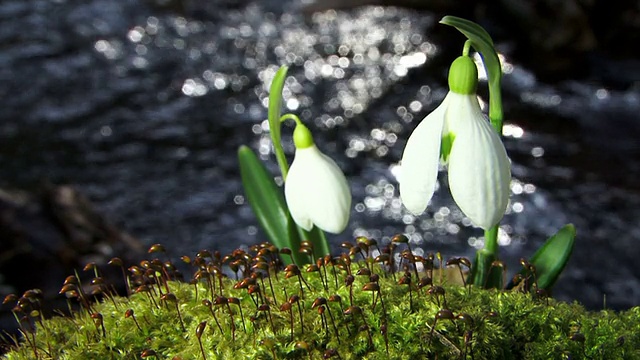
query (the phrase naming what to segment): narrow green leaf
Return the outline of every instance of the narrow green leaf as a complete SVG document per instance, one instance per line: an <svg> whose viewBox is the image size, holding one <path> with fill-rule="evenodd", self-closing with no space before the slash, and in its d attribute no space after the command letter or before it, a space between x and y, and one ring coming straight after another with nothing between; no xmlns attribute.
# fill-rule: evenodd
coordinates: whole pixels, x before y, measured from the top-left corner
<svg viewBox="0 0 640 360"><path fill-rule="evenodd" d="M441 19L440 23L454 27L466 36L471 41L472 47L482 55L483 62L488 78L490 94L489 109L489 115L492 124L498 133L502 134L503 115L500 86L502 74L500 61L492 40L489 34L480 25L468 20L453 16L446 16Z"/></svg>
<svg viewBox="0 0 640 360"><path fill-rule="evenodd" d="M286 177L288 170L288 164L281 143L281 137L280 124L282 101L282 93L288 69L288 66L282 66L276 73L272 81L269 94L268 115L268 119L271 137L274 148L274 152L284 180Z"/></svg>
<svg viewBox="0 0 640 360"><path fill-rule="evenodd" d="M448 15L441 19L440 23L454 27L460 31L473 41L473 38L481 39L482 41L487 43L493 47L493 42L491 37L486 31L486 30L476 23L466 19L454 16Z"/></svg>
<svg viewBox="0 0 640 360"><path fill-rule="evenodd" d="M569 224L563 227L554 235L549 238L536 252L529 261L535 267L535 271L538 287L541 289L550 290L557 280L569 259L574 247L576 232L575 225ZM528 275L525 268L520 273L523 277ZM510 283L508 288L514 287L514 283Z"/></svg>
<svg viewBox="0 0 640 360"><path fill-rule="evenodd" d="M249 147L242 145L238 151L238 157L243 187L248 201L260 225L271 242L278 248L287 247L291 248L296 263L301 264L306 262L305 257L297 251L300 247L300 238L298 234L297 227L290 214L282 192L255 153ZM288 264L291 259L287 256L282 256L282 260Z"/></svg>

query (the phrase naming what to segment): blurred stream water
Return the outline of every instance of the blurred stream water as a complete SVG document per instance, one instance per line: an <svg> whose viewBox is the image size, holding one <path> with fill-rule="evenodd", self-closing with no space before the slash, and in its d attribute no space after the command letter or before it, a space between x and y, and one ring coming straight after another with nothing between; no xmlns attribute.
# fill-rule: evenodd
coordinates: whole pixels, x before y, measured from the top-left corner
<svg viewBox="0 0 640 360"><path fill-rule="evenodd" d="M446 68L462 47L463 39L452 29L437 24L436 16L395 8L365 7L347 11L331 11L301 16L302 1L209 1L195 17L166 12L141 0L45 1L7 0L0 7L0 186L34 188L43 181L75 184L113 221L148 244L163 243L174 255L191 254L203 248L225 250L264 241L242 191L236 157L237 147L246 143L259 152L275 176L278 170L271 152L266 117L267 89L279 64L290 64L284 105L311 126L320 148L339 163L351 182L353 195L352 221L345 234L330 237L334 247L361 234L385 241L398 232L406 233L421 251L473 258L476 247L482 247L482 232L473 228L451 201L444 172L428 213L416 218L403 209L398 196L396 176L403 146L414 126L446 96ZM640 252L637 242L640 238L639 143L640 82L629 88L608 88L597 82L565 81L551 85L537 81L535 75L509 57L504 54L505 143L514 165L511 203L501 229L502 253L513 273L520 257L530 256L541 243L563 225L571 221L578 229L577 248L553 295L564 300L578 300L593 310L602 308L605 293L607 307L620 309L640 304ZM290 127L282 133L291 155Z"/></svg>

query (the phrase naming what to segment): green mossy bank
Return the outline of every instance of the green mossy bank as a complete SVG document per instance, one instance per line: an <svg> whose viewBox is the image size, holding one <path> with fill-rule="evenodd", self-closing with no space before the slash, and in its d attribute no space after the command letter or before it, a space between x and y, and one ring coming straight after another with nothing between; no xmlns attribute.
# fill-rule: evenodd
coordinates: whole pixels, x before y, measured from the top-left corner
<svg viewBox="0 0 640 360"><path fill-rule="evenodd" d="M439 270L417 274L432 281L416 281L415 271L391 275L379 266L362 262L343 267L289 268L289 272L259 272L263 275L237 279L220 276L195 276L199 281L185 282L169 281L160 271L150 275L157 280L138 288L131 297L104 297L101 302L83 306L71 316L59 316L40 322L36 308L37 299L29 300L32 305L22 305L23 310L31 312L31 322L21 324L27 338L3 357L12 359L338 359L640 359L640 307L620 313L610 311L588 312L578 304L569 304L516 291L485 290L442 282ZM83 294L66 289L80 301ZM36 330L29 331L32 323Z"/></svg>

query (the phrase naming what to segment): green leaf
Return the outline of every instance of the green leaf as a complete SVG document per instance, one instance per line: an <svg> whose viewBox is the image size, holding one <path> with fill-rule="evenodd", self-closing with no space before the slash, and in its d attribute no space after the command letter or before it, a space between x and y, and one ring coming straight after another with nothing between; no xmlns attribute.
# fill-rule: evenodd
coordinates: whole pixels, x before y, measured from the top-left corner
<svg viewBox="0 0 640 360"><path fill-rule="evenodd" d="M548 290L554 285L569 259L574 247L576 232L574 225L568 224L563 227L554 235L549 238L536 252L529 261L535 268L535 272L538 288ZM519 274L526 277L530 273L524 268ZM511 282L507 288L511 288L515 285Z"/></svg>
<svg viewBox="0 0 640 360"><path fill-rule="evenodd" d="M282 66L276 73L273 79L270 87L268 109L268 118L270 133L274 148L274 152L280 168L283 179L285 179L288 171L288 164L281 143L281 137L280 124L282 101L282 93L288 69L288 66Z"/></svg>
<svg viewBox="0 0 640 360"><path fill-rule="evenodd" d="M298 234L297 227L290 214L282 192L275 182L273 178L253 151L249 147L242 145L238 151L238 157L243 187L248 201L260 225L271 242L278 248L287 247L292 248L292 254L297 264L307 263L306 257L297 251L300 247L300 238ZM286 264L290 263L290 258L282 255L282 259Z"/></svg>
<svg viewBox="0 0 640 360"><path fill-rule="evenodd" d="M464 34L468 38L473 41L477 39L491 46L494 44L490 35L486 31L486 30L476 23L463 18L447 15L440 20L440 23L454 27Z"/></svg>
<svg viewBox="0 0 640 360"><path fill-rule="evenodd" d="M492 40L489 34L480 25L468 20L453 16L446 16L441 19L440 23L454 27L467 37L470 41L474 49L482 55L483 62L488 78L490 94L489 111L489 115L492 124L501 136L502 132L503 115L500 86L502 74L500 61Z"/></svg>

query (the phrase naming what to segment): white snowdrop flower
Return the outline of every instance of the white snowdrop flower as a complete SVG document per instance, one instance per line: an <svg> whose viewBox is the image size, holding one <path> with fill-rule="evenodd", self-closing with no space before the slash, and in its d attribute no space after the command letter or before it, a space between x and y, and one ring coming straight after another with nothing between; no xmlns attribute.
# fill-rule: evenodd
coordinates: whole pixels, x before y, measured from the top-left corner
<svg viewBox="0 0 640 360"><path fill-rule="evenodd" d="M452 63L449 74L449 92L441 104L432 112L423 119L410 136L403 153L399 188L402 201L408 210L415 214L421 214L426 208L433 195L437 179L439 162L441 159L448 164L449 186L454 200L465 215L477 226L486 230L497 224L502 218L506 209L510 192L509 188L511 177L510 163L501 139L482 113L476 96L477 78L477 68L469 56L461 56Z"/></svg>
<svg viewBox="0 0 640 360"><path fill-rule="evenodd" d="M346 179L343 173L335 162L319 150L314 143L311 133L308 128L298 121L293 136L296 149L294 160L290 168L285 181L285 198L294 221L302 228L308 231L315 225L324 231L336 234L342 232L347 226L350 214L351 200L351 193Z"/></svg>

